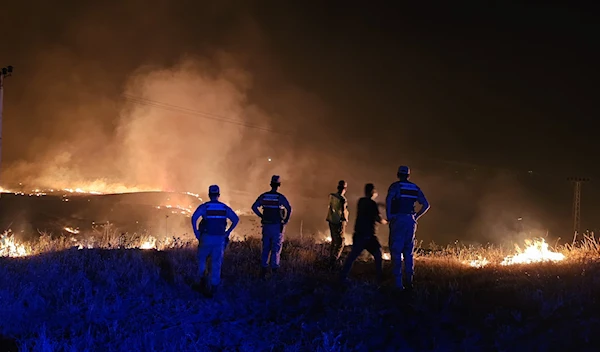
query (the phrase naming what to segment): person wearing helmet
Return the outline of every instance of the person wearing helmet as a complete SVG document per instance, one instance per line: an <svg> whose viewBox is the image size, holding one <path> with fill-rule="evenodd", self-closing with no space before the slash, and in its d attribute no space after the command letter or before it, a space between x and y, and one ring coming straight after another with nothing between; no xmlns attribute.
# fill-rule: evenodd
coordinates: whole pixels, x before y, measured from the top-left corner
<svg viewBox="0 0 600 352"><path fill-rule="evenodd" d="M430 205L420 188L415 184L409 181L410 175L410 168L407 166L400 166L397 173L399 180L390 185L386 199L386 215L390 226L389 246L391 254L392 264L396 287L403 290L411 290L413 286L414 265L413 255L415 235L418 221L429 209ZM415 202L421 204L421 208L417 213L415 210ZM404 259L404 283L403 285L402 258Z"/></svg>
<svg viewBox="0 0 600 352"><path fill-rule="evenodd" d="M208 195L211 200L200 205L193 214L191 220L194 233L199 242L198 251L199 269L201 277L200 285L203 292L206 296L211 297L214 295L220 282L222 261L225 248L229 241L229 236L239 222L239 218L231 208L225 204L219 201L220 193L220 188L216 185L210 185ZM209 258L211 262L209 277L211 282L208 282L206 272L206 262ZM227 220L231 221L231 225L227 229ZM197 221L202 218L200 225Z"/></svg>
<svg viewBox="0 0 600 352"><path fill-rule="evenodd" d="M270 263L273 274L276 274L280 266L280 255L282 250L284 229L288 222L291 216L292 210L291 206L286 197L277 191L281 185L280 175L273 175L270 182L271 190L260 195L251 207L254 213L261 218L262 230L262 238L263 244L261 260L261 270L260 274L261 278L265 278ZM262 208L262 213L259 209Z"/></svg>
<svg viewBox="0 0 600 352"><path fill-rule="evenodd" d="M329 205L326 220L328 222L331 236L330 259L330 266L334 267L338 261L344 248L345 240L344 236L349 214L345 195L347 188L347 183L343 180L339 180L337 188L337 192L329 194Z"/></svg>
<svg viewBox="0 0 600 352"><path fill-rule="evenodd" d="M375 261L377 280L380 284L382 280L382 270L383 264L381 246L376 236L376 223L387 224L386 220L381 218L378 205L375 201L378 195L374 185L370 183L365 185L365 196L359 199L357 207L357 212L353 237L352 248L344 264L341 274L341 281L345 282L354 262L365 249L374 257Z"/></svg>

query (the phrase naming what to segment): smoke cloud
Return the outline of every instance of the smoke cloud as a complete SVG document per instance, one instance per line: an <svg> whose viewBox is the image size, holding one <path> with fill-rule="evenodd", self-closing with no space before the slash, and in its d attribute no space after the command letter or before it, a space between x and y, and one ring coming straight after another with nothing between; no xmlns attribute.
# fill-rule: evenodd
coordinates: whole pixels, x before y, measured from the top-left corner
<svg viewBox="0 0 600 352"><path fill-rule="evenodd" d="M78 2L56 16L44 15L51 7L40 2L39 11L26 20L9 19L0 21L0 30L15 35L15 45L0 48L0 57L16 67L16 74L6 85L3 160L0 184L7 187L80 188L110 192L142 190L191 191L204 197L209 184L220 184L223 200L246 212L259 193L267 190L271 174L282 175L282 191L295 206L289 233L298 232L301 223L306 232L326 230L325 216L327 197L341 178L348 181L351 219L365 183L375 182L383 203L388 185L394 181L397 166L408 163L413 167L413 177L430 199L433 208L419 226L419 239L443 241L458 239L496 240L507 236L518 216L541 228L548 217L533 210L541 203L522 205L529 198L518 181L493 177L477 182L455 175L453 169L419 167L412 157L435 139L449 151L460 151L460 141L445 126L446 121L435 113L426 91L417 90L411 82L395 81L393 86L377 85L378 90L369 90L367 83L384 79L369 72L336 71L340 82L321 81L312 71L299 69L307 61L328 67L347 64L356 50L341 50L327 60L304 41L305 50L291 50L293 58L282 54L283 48L272 45L279 33L265 31L248 5L226 2L198 4L195 11L168 1L153 1L149 4L131 0L97 5ZM380 92L390 88L399 95L393 118L381 107ZM298 76L308 76L339 100L323 101L319 93L298 83ZM370 114L358 117L347 106L349 100L363 99ZM25 13L22 5L13 2L1 13ZM389 122L397 115L405 120L397 126ZM429 82L415 73L417 83ZM286 46L295 47L295 42L285 39ZM386 238L388 229L382 227L379 232ZM383 54L381 63L390 64ZM409 62L411 69L421 63Z"/></svg>

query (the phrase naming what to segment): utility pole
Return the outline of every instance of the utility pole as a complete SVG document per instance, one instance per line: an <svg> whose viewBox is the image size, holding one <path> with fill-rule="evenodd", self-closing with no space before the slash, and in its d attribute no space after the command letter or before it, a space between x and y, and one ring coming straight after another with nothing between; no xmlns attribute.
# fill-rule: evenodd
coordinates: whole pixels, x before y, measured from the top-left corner
<svg viewBox="0 0 600 352"><path fill-rule="evenodd" d="M3 105L3 99L4 83L4 79L7 77L12 75L13 70L13 66L9 66L1 68L0 71L0 161L1 163L2 149L2 131Z"/></svg>
<svg viewBox="0 0 600 352"><path fill-rule="evenodd" d="M570 177L566 179L574 184L573 211L573 223L574 243L580 230L581 218L581 193L582 183L590 181L590 178L576 177Z"/></svg>

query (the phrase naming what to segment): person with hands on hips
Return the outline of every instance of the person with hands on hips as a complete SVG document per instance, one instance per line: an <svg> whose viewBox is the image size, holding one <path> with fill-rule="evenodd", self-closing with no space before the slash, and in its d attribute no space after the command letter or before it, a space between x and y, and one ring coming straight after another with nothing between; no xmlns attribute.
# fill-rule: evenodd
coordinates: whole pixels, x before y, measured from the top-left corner
<svg viewBox="0 0 600 352"><path fill-rule="evenodd" d="M263 247L262 249L260 278L265 278L270 264L273 274L276 274L280 266L280 257L284 238L284 230L291 216L292 210L290 203L284 195L277 191L281 185L281 179L279 175L273 175L270 182L271 190L260 195L256 200L252 206L252 210L257 216L261 218ZM259 209L262 208L262 213Z"/></svg>
<svg viewBox="0 0 600 352"><path fill-rule="evenodd" d="M210 201L203 203L194 212L191 220L194 233L199 242L198 249L198 253L199 269L201 277L200 286L206 296L212 297L215 293L220 283L221 271L224 251L229 241L229 236L239 222L239 218L231 208L225 204L219 201L220 193L220 188L216 184L209 187L209 195ZM209 258L211 262L209 276L211 281L208 282L206 272L206 262ZM231 225L227 229L227 220L231 221ZM199 218L202 218L199 225L198 223Z"/></svg>

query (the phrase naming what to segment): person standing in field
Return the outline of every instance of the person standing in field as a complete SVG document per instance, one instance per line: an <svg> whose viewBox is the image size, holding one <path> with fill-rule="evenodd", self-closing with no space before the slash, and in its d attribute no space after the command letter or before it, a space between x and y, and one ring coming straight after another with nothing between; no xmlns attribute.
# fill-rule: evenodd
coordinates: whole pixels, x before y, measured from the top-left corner
<svg viewBox="0 0 600 352"><path fill-rule="evenodd" d="M265 278L270 264L273 274L276 274L280 266L280 258L284 237L284 230L291 216L292 210L291 206L286 197L277 191L281 185L280 175L273 175L270 182L271 190L260 195L251 207L253 212L261 219L262 229L262 240L263 244L261 260L261 270L260 274L261 278ZM259 209L262 208L262 213Z"/></svg>
<svg viewBox="0 0 600 352"><path fill-rule="evenodd" d="M200 285L203 292L206 296L211 297L214 295L221 281L221 270L224 251L229 241L229 236L239 222L239 218L231 208L225 204L219 201L220 193L220 188L216 185L210 185L208 194L211 201L202 204L196 209L192 216L191 220L194 233L199 242L198 249L198 253L199 269L201 277ZM210 271L209 275L210 281L208 282L206 272L206 265L207 259L210 259ZM231 221L231 225L227 229L227 220ZM197 221L202 218L200 225Z"/></svg>
<svg viewBox="0 0 600 352"><path fill-rule="evenodd" d="M376 236L376 229L377 223L386 225L387 221L381 217L378 205L375 201L378 195L374 185L370 183L365 185L364 196L358 200L357 212L354 231L352 249L345 262L341 272L341 281L345 282L354 262L365 249L375 258L376 274L378 283L382 282L383 263L381 246Z"/></svg>
<svg viewBox="0 0 600 352"><path fill-rule="evenodd" d="M344 237L348 219L349 213L347 205L347 200L345 196L347 188L347 183L343 180L339 180L337 188L337 192L329 194L329 205L326 220L328 222L331 236L330 259L330 266L334 267L338 261L344 248L345 241Z"/></svg>
<svg viewBox="0 0 600 352"><path fill-rule="evenodd" d="M386 199L386 215L389 222L390 230L389 244L395 281L396 288L403 290L411 290L413 286L414 266L413 256L415 235L418 221L429 209L430 205L420 188L415 184L409 181L410 175L410 168L407 166L400 166L397 173L399 180L390 185ZM415 202L421 204L421 208L417 213L415 210ZM403 284L402 261L402 257L404 261L404 282Z"/></svg>

